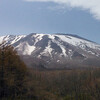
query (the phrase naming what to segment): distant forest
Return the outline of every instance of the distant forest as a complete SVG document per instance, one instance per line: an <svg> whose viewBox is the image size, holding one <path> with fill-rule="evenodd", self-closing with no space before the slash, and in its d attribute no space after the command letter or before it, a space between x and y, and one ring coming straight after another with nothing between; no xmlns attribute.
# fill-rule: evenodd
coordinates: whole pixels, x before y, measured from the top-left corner
<svg viewBox="0 0 100 100"><path fill-rule="evenodd" d="M32 68L28 68L20 58L14 48L10 46L6 46L3 44L1 44L0 47L0 100L100 100L100 70L99 66L95 68L95 65L93 68L81 69L74 69L58 70L54 70L40 69L42 70Z"/></svg>

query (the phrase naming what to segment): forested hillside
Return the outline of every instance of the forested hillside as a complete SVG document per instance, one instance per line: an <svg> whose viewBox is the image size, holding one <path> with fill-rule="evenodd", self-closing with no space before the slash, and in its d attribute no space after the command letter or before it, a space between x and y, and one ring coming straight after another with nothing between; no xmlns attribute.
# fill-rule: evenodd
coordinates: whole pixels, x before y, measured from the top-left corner
<svg viewBox="0 0 100 100"><path fill-rule="evenodd" d="M60 70L38 71L30 69L29 73L30 73L29 79L28 82L28 87L30 91L29 92L30 96L35 96L35 99L33 100L100 100L100 69L94 69L80 70L76 69L78 70L71 69L73 70Z"/></svg>

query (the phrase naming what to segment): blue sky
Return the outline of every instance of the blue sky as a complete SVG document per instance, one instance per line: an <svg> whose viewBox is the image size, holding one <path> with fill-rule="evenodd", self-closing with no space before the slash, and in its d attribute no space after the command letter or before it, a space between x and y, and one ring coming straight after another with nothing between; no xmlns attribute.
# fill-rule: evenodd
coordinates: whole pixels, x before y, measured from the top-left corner
<svg viewBox="0 0 100 100"><path fill-rule="evenodd" d="M62 33L75 34L83 37L96 42L99 43L100 43L100 8L100 1L96 0L92 0L92 4L88 4L85 2L86 0L80 0L82 2L80 2L77 0L76 1L78 2L73 2L76 0L0 0L0 35L4 35L11 34L16 35L34 33ZM91 0L87 0L88 1L90 1Z"/></svg>

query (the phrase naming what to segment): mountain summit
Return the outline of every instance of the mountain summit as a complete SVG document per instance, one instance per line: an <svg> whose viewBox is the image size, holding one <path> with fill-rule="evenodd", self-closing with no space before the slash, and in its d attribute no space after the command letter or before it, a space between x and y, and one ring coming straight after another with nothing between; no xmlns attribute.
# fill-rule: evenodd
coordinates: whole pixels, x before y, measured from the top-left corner
<svg viewBox="0 0 100 100"><path fill-rule="evenodd" d="M100 45L96 43L83 38L76 35L68 34L41 34L31 33L33 34L26 35L14 36L16 35L1 36L0 38L0 42L5 41L6 41L6 44L14 46L18 53L21 57L26 63L27 65L33 67L36 60L37 63L39 63L42 67L49 68L61 68L62 65L62 68L66 68L71 66L72 67L80 65L83 66L91 65L92 63L92 66L99 66L100 58ZM36 64L34 65L39 65L37 64Z"/></svg>

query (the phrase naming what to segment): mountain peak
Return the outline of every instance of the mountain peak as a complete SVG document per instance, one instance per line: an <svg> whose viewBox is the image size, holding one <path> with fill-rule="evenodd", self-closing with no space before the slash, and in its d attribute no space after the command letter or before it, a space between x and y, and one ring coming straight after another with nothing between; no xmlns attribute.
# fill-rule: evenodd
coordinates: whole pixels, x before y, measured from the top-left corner
<svg viewBox="0 0 100 100"><path fill-rule="evenodd" d="M83 38L76 35L68 34L44 34L32 33L28 35L22 35L16 36L12 35L4 36L0 37L0 42L4 41L2 40L6 41L7 44L11 44L17 51L19 55L26 56L34 57L40 59L44 60L49 63L51 62L64 63L69 60L74 60L81 61L79 60L83 61L89 58L96 58L100 57L100 45L97 44L93 42Z"/></svg>

